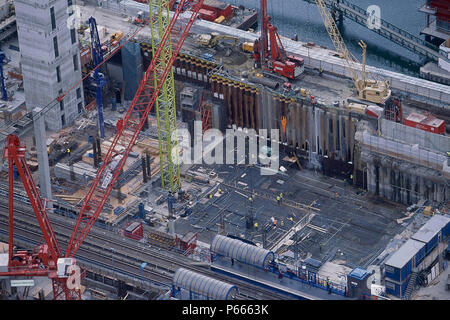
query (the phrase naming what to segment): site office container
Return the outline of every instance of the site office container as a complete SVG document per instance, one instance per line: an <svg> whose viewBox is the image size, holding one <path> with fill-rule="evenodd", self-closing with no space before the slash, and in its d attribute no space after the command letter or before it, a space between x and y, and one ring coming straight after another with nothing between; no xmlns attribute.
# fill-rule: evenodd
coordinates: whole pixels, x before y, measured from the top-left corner
<svg viewBox="0 0 450 320"><path fill-rule="evenodd" d="M409 114L404 120L404 125L420 129L426 131L438 134L445 134L445 121L437 118L431 115L425 115L414 113Z"/></svg>
<svg viewBox="0 0 450 320"><path fill-rule="evenodd" d="M200 9L199 12L200 17L205 20L212 22L218 17L218 13L215 11L204 9Z"/></svg>
<svg viewBox="0 0 450 320"><path fill-rule="evenodd" d="M426 247L424 243L413 239L410 239L402 245L399 249L385 264L385 276L386 280L391 280L400 283L407 280L411 272L415 268L423 261L426 256Z"/></svg>
<svg viewBox="0 0 450 320"><path fill-rule="evenodd" d="M391 280L387 280L386 278L385 285L386 289L386 293L389 294L399 297L402 297L404 294L406 290L408 283L408 281L404 281L399 283Z"/></svg>
<svg viewBox="0 0 450 320"><path fill-rule="evenodd" d="M436 247L438 244L439 233L431 239L427 244L426 242L426 255L430 254Z"/></svg>
<svg viewBox="0 0 450 320"><path fill-rule="evenodd" d="M398 282L402 282L406 280L412 269L412 259L411 259L401 268L396 267L385 264L385 277L395 281Z"/></svg>
<svg viewBox="0 0 450 320"><path fill-rule="evenodd" d="M219 17L221 15L228 19L233 13L232 6L231 4L226 4L222 2L218 1L212 1L208 0L203 3L202 8L211 11L215 12Z"/></svg>
<svg viewBox="0 0 450 320"><path fill-rule="evenodd" d="M413 268L417 267L425 258L427 256L426 251L426 247L423 247L415 256L413 262Z"/></svg>
<svg viewBox="0 0 450 320"><path fill-rule="evenodd" d="M442 230L442 241L446 241L450 236L450 221Z"/></svg>

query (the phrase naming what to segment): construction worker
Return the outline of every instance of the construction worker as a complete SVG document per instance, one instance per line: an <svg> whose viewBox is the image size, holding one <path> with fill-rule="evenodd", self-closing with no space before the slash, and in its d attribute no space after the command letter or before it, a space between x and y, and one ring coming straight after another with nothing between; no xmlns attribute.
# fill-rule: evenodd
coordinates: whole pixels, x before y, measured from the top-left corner
<svg viewBox="0 0 450 320"><path fill-rule="evenodd" d="M70 157L70 155L71 149L70 151L69 147L66 151Z"/></svg>
<svg viewBox="0 0 450 320"><path fill-rule="evenodd" d="M212 199L213 195L211 194L209 194L209 198Z"/></svg>
<svg viewBox="0 0 450 320"><path fill-rule="evenodd" d="M283 197L283 193L280 193L280 203L282 203Z"/></svg>
<svg viewBox="0 0 450 320"><path fill-rule="evenodd" d="M255 229L258 229L258 224L256 221L254 224Z"/></svg>
<svg viewBox="0 0 450 320"><path fill-rule="evenodd" d="M280 205L281 202L279 201L281 200L279 195L278 197L277 195L276 199L278 204Z"/></svg>

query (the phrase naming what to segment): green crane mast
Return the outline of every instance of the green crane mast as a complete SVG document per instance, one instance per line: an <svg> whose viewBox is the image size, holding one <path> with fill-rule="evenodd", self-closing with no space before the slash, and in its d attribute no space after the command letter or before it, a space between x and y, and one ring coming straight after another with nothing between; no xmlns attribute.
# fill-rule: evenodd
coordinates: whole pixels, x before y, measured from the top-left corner
<svg viewBox="0 0 450 320"><path fill-rule="evenodd" d="M180 189L181 185L180 179L179 154L177 135L176 131L177 129L174 80L174 74L172 69L171 69L164 83L155 103L156 109L159 147L161 184L162 188L167 189L173 193ZM170 0L149 0L150 12L150 21L152 41L152 54L154 55L160 41L169 25L170 21L169 6ZM165 45L157 62L162 71L164 70L172 54L172 45L170 37ZM154 78L155 86L158 82L157 73Z"/></svg>

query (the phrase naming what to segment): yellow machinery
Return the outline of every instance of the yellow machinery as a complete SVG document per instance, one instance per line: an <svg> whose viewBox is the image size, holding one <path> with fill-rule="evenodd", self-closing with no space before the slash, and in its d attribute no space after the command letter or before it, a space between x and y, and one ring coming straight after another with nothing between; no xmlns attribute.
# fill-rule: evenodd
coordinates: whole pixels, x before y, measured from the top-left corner
<svg viewBox="0 0 450 320"><path fill-rule="evenodd" d="M124 37L124 32L122 31L117 31L113 33L110 38L110 42L119 41Z"/></svg>
<svg viewBox="0 0 450 320"><path fill-rule="evenodd" d="M317 5L327 31L336 49L342 58L346 61L346 65L357 90L359 98L365 100L375 103L384 104L391 96L390 84L389 81L379 81L370 79L366 79L365 63L366 53L366 45L362 40L358 43L362 49L363 62L362 65L362 76L361 78L358 72L359 68L358 66L359 62L348 49L345 44L334 20L328 12L323 0L316 0Z"/></svg>
<svg viewBox="0 0 450 320"><path fill-rule="evenodd" d="M244 52L251 53L253 52L253 42L243 42L241 47Z"/></svg>
<svg viewBox="0 0 450 320"><path fill-rule="evenodd" d="M225 16L222 15L220 16L214 20L214 22L219 24L226 20Z"/></svg>
<svg viewBox="0 0 450 320"><path fill-rule="evenodd" d="M210 33L212 34L201 34L197 39L198 43L201 45L211 47L215 47L220 40L229 40L233 41L232 45L233 47L238 45L240 41L240 39L236 37L228 35L222 35L218 33L214 32Z"/></svg>

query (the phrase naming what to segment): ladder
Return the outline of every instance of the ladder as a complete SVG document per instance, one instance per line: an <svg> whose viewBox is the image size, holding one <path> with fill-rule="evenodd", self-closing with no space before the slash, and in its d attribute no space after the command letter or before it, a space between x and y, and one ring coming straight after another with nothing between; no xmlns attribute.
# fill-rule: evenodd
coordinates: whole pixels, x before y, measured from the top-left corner
<svg viewBox="0 0 450 320"><path fill-rule="evenodd" d="M405 300L411 300L411 298L416 282L418 274L418 272L417 271L413 271L409 279L408 284L405 291L405 294L404 294L402 299Z"/></svg>

